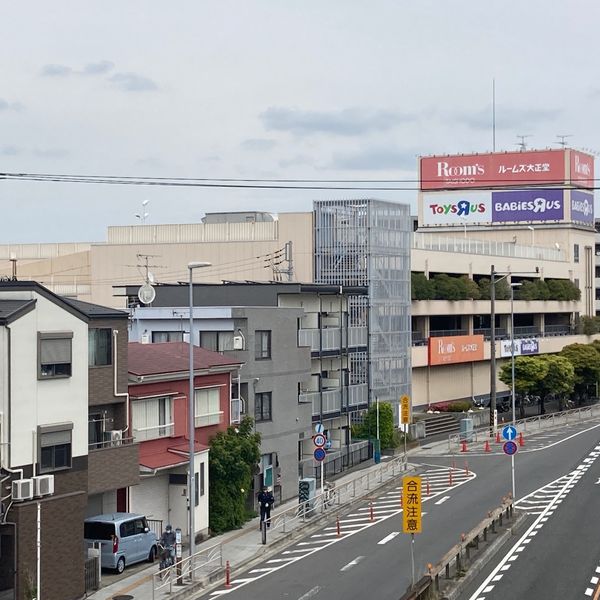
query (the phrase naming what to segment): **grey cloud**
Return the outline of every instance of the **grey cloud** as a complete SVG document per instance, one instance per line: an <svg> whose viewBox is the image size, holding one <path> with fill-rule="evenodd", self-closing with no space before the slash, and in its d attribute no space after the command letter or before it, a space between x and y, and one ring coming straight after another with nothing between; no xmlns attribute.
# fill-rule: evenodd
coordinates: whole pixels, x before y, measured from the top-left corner
<svg viewBox="0 0 600 600"><path fill-rule="evenodd" d="M245 140L241 143L241 147L245 150L255 151L267 151L273 148L277 145L277 142L274 140L263 138L251 138Z"/></svg>
<svg viewBox="0 0 600 600"><path fill-rule="evenodd" d="M374 132L388 131L400 123L415 120L416 116L406 115L393 111L353 108L336 111L305 111L296 109L277 107L270 107L259 116L267 130L288 131L297 135L307 135L323 133L345 136L354 136Z"/></svg>
<svg viewBox="0 0 600 600"><path fill-rule="evenodd" d="M12 110L17 112L23 109L23 105L19 102L9 102L1 98L0 99L0 111L7 111Z"/></svg>
<svg viewBox="0 0 600 600"><path fill-rule="evenodd" d="M41 72L41 76L54 77L62 77L67 76L72 74L73 70L69 66L57 64L47 64L42 67Z"/></svg>
<svg viewBox="0 0 600 600"><path fill-rule="evenodd" d="M281 168L286 168L296 166L303 166L308 165L313 166L314 162L313 158L305 155L299 155L286 159L281 159L278 163Z"/></svg>
<svg viewBox="0 0 600 600"><path fill-rule="evenodd" d="M388 170L393 169L407 171L412 171L417 169L417 152L388 147L380 147L376 148L368 148L354 153L334 154L331 164L332 168L344 170Z"/></svg>
<svg viewBox="0 0 600 600"><path fill-rule="evenodd" d="M117 88L123 91L141 92L148 91L154 91L158 89L158 87L156 83L150 79L132 72L126 73L116 73L109 78L109 81Z"/></svg>
<svg viewBox="0 0 600 600"><path fill-rule="evenodd" d="M57 158L65 158L70 155L67 150L59 148L50 148L42 149L38 148L33 150L33 154L37 157L42 158L50 158L48 159Z"/></svg>
<svg viewBox="0 0 600 600"><path fill-rule="evenodd" d="M560 109L544 109L540 108L532 109L508 108L496 107L496 129L513 129L523 127L530 127L542 123L551 121L559 117L562 112ZM492 125L492 108L489 106L483 109L466 113L455 113L451 116L455 121L477 130L491 129Z"/></svg>
<svg viewBox="0 0 600 600"><path fill-rule="evenodd" d="M8 145L0 147L0 155L5 156L14 156L18 155L21 151L20 148L14 146Z"/></svg>
<svg viewBox="0 0 600 600"><path fill-rule="evenodd" d="M82 71L82 74L87 75L101 75L106 73L113 69L115 65L111 61L103 60L96 63L90 63L86 64Z"/></svg>

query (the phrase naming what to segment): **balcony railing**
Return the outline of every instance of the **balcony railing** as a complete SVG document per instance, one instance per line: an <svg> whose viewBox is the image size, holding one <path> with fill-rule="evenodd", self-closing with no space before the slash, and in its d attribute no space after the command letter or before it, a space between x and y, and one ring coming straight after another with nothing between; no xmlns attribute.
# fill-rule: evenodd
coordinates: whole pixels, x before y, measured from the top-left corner
<svg viewBox="0 0 600 600"><path fill-rule="evenodd" d="M354 407L354 406L365 405L368 403L368 388L367 384L360 384L356 385L352 385L348 387L348 405Z"/></svg>
<svg viewBox="0 0 600 600"><path fill-rule="evenodd" d="M351 347L366 346L368 341L367 331L367 327L351 327L347 330L338 328L308 329L300 329L298 332L298 345L311 347L311 351L317 352L321 350L327 351L338 350L346 346L346 334L348 337L348 345Z"/></svg>
<svg viewBox="0 0 600 600"><path fill-rule="evenodd" d="M164 437L172 437L174 432L174 422L154 426L141 428L133 430L135 440L140 442Z"/></svg>
<svg viewBox="0 0 600 600"><path fill-rule="evenodd" d="M368 404L368 388L367 384L350 385L343 389L323 390L322 394L323 398L323 415L342 412L342 393L346 394L348 407L354 407ZM300 395L299 401L305 403L310 402L312 405L312 416L321 415L321 392L316 391L306 392Z"/></svg>
<svg viewBox="0 0 600 600"><path fill-rule="evenodd" d="M217 411L217 412L198 415L195 416L195 427L202 427L214 425L221 423L223 414L223 411Z"/></svg>
<svg viewBox="0 0 600 600"><path fill-rule="evenodd" d="M242 402L240 398L232 398L230 402L230 423L232 424L236 423L240 423L241 419L241 410Z"/></svg>
<svg viewBox="0 0 600 600"><path fill-rule="evenodd" d="M430 337L437 337L458 336L467 335L468 331L464 329L457 330L430 330Z"/></svg>

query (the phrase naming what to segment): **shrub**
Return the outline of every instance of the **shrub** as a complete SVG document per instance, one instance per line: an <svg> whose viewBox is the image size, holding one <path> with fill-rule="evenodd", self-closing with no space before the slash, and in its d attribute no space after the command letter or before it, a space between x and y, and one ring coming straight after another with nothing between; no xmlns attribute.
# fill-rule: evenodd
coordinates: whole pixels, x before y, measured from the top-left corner
<svg viewBox="0 0 600 600"><path fill-rule="evenodd" d="M464 412L468 411L471 407L471 401L456 401L449 403L448 412Z"/></svg>
<svg viewBox="0 0 600 600"><path fill-rule="evenodd" d="M411 296L412 300L430 300L435 298L435 283L427 278L423 273L411 272Z"/></svg>

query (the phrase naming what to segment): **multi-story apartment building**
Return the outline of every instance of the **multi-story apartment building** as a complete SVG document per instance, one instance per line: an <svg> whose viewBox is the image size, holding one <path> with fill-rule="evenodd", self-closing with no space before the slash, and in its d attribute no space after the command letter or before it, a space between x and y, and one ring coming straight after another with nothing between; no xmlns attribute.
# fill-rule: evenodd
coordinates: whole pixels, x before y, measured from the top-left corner
<svg viewBox="0 0 600 600"><path fill-rule="evenodd" d="M2 507L0 526L2 556L0 571L0 590L21 599L41 581L40 596L52 600L67 600L79 598L85 593L84 575L83 521L98 493L117 495L117 489L138 483L137 446L90 450L89 435L90 398L101 406L114 402L125 406L125 398L114 399L100 389L94 367L107 368L112 391L113 372L109 365L91 364L100 357L93 350L104 352L102 362L114 362L106 346L98 343L97 327L111 329L104 337L113 340L113 325L118 322L125 340L126 314L121 311L67 301L34 282L2 281L0 285L0 483ZM36 533L38 526L41 535L40 552L36 552ZM111 462L117 460L119 465L118 474Z"/></svg>
<svg viewBox="0 0 600 600"><path fill-rule="evenodd" d="M208 349L226 353L243 363L232 396L237 397L237 384L244 414L251 414L262 437L262 458L255 485L257 491L263 483L271 485L279 498L286 499L296 495L298 476L313 476L315 472L312 437L314 423L323 423L330 442L326 466L327 473L342 469L369 456L366 442L353 442L350 432L351 413L367 408L367 327L351 325L348 298L367 293L365 287L318 284L233 282L223 285L194 285L193 342ZM188 287L181 285L156 286L156 297L150 306L135 306L132 310L131 339L154 342L189 339ZM137 304L138 285L124 290L130 301Z"/></svg>

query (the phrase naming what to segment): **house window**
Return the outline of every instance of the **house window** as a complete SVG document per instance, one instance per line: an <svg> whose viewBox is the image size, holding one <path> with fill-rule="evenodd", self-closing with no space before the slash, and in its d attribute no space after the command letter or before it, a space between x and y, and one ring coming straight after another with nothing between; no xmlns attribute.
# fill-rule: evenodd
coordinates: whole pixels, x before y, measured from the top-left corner
<svg viewBox="0 0 600 600"><path fill-rule="evenodd" d="M72 435L73 423L62 423L57 425L41 426L38 427L38 442L39 472L44 473L71 468L72 462Z"/></svg>
<svg viewBox="0 0 600 600"><path fill-rule="evenodd" d="M209 350L221 352L233 350L233 331L202 331L200 334L200 346Z"/></svg>
<svg viewBox="0 0 600 600"><path fill-rule="evenodd" d="M200 492L200 496L206 495L205 494L205 463L201 461L200 468L200 475L199 480Z"/></svg>
<svg viewBox="0 0 600 600"><path fill-rule="evenodd" d="M90 367L112 365L112 329L90 329L88 337L88 353L89 361L88 363Z"/></svg>
<svg viewBox="0 0 600 600"><path fill-rule="evenodd" d="M183 331L152 331L152 343L178 342L183 342Z"/></svg>
<svg viewBox="0 0 600 600"><path fill-rule="evenodd" d="M218 387L195 389L195 427L200 427L213 425L221 423L223 412L220 406L220 390Z"/></svg>
<svg viewBox="0 0 600 600"><path fill-rule="evenodd" d="M255 403L255 422L264 421L272 421L272 392L263 392L261 393L257 393L254 395Z"/></svg>
<svg viewBox="0 0 600 600"><path fill-rule="evenodd" d="M135 438L139 441L142 441L164 437L170 437L173 433L172 408L172 398L168 397L159 397L140 400L133 400L131 404L132 416L132 424Z"/></svg>
<svg viewBox="0 0 600 600"><path fill-rule="evenodd" d="M257 330L255 333L255 359L259 360L270 359L271 357L271 331L263 330Z"/></svg>
<svg viewBox="0 0 600 600"><path fill-rule="evenodd" d="M38 379L57 378L70 377L72 373L72 332L38 332Z"/></svg>
<svg viewBox="0 0 600 600"><path fill-rule="evenodd" d="M574 263L579 263L579 244L574 244L574 251L573 255L574 259Z"/></svg>

